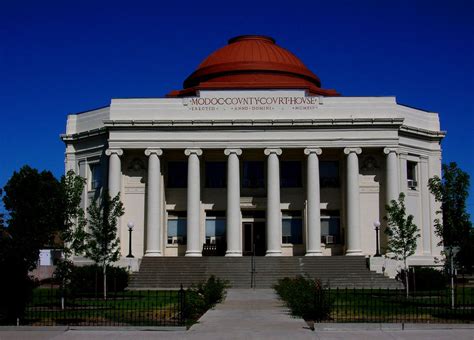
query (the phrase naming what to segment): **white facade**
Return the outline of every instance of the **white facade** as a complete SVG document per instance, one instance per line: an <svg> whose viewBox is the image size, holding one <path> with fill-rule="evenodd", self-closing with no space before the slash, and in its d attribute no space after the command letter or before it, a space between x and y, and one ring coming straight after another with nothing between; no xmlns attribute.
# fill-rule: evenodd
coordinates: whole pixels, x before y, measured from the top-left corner
<svg viewBox="0 0 474 340"><path fill-rule="evenodd" d="M394 97L309 97L304 90L228 90L224 91L201 91L197 97L183 98L113 99L108 107L68 116L66 132L62 137L66 145L66 170L72 169L88 179L83 201L84 206L88 205L101 186L108 186L111 194L119 193L126 210L120 221L121 252L124 257L128 254L128 221L135 223L132 248L134 256L202 256L203 245L213 238L206 231L206 224L213 218L225 220L225 256L241 256L247 253L249 242L257 245L266 256L319 255L374 255L375 249L374 220L383 222L385 203L405 192L408 212L414 215L420 234L415 260L430 262L441 253L433 228L437 204L427 188L428 179L441 173L441 153L440 142L445 134L440 130L438 114L397 104ZM264 186L249 189L243 181L243 164L250 161L264 162ZM212 161L225 162L226 184L221 188L211 188L206 185L206 163ZM280 187L282 161L301 165L301 183L293 187ZM187 162L187 188L168 188L169 178L178 174L168 172L170 161ZM301 220L301 240L293 244L282 233L282 218L289 214ZM334 161L339 170L337 186L326 186L320 183L321 162ZM174 218L186 220L186 245L171 236L168 228L175 227ZM328 214L339 223L336 238L332 238L325 227ZM381 248L384 253L385 235L381 233ZM255 228L266 228L255 233Z"/></svg>

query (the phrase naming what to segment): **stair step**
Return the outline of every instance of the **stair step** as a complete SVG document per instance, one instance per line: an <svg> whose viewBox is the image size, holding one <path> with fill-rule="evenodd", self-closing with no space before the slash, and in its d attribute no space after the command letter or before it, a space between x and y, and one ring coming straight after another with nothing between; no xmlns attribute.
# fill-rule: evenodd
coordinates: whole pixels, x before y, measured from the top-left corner
<svg viewBox="0 0 474 340"><path fill-rule="evenodd" d="M319 278L323 284L329 284L335 288L400 288L400 283L368 270L365 257L351 257L336 256L332 257L254 257L255 285L260 288L270 288L282 278L302 275L313 278ZM251 280L252 257L233 258L223 257L201 257L197 258L179 257L156 257L152 258L144 257L142 261L138 272L131 275L130 289L160 288L176 288L182 285L186 287L204 280L211 275L228 280L233 287L240 288L249 288Z"/></svg>

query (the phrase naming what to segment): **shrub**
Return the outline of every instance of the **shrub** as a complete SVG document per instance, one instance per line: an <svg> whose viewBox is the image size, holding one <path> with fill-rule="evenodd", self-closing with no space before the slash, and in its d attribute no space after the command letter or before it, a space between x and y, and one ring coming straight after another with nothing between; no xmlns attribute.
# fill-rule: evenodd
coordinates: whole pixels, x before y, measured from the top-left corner
<svg viewBox="0 0 474 340"><path fill-rule="evenodd" d="M278 281L274 288L277 293L280 297L287 305L293 315L301 317L307 320L321 321L329 319L333 304L329 295L322 287L320 280L307 279L301 276L294 278L285 278Z"/></svg>
<svg viewBox="0 0 474 340"><path fill-rule="evenodd" d="M197 291L203 295L206 307L210 308L223 301L225 297L226 293L226 289L229 286L228 281L222 280L212 275L205 283L201 283L197 285Z"/></svg>
<svg viewBox="0 0 474 340"><path fill-rule="evenodd" d="M83 293L100 293L103 289L103 284L102 267L95 265L87 265L89 266L73 267L71 273L71 278L68 287L72 293L78 294ZM128 286L129 274L125 268L108 266L107 269L107 290L110 292L119 292L124 290Z"/></svg>
<svg viewBox="0 0 474 340"><path fill-rule="evenodd" d="M2 294L0 301L0 325L12 325L16 324L17 318L22 318L25 313L25 309L32 296L32 290L38 286L38 281L26 275L22 275L14 270L16 269L12 267L10 272L4 272L8 274L8 278L3 279L0 287ZM1 270L2 269L6 268L0 265Z"/></svg>
<svg viewBox="0 0 474 340"><path fill-rule="evenodd" d="M185 319L192 324L207 310L203 296L196 291L189 288L186 293L184 315Z"/></svg>
<svg viewBox="0 0 474 340"><path fill-rule="evenodd" d="M409 273L409 278L410 284L412 289L419 291L440 290L446 288L447 279L443 271L438 270L434 268L426 267L411 267L415 269L415 275L411 269ZM405 285L404 276L406 271L403 270L397 274L396 279L402 281Z"/></svg>
<svg viewBox="0 0 474 340"><path fill-rule="evenodd" d="M415 289L420 290L440 290L446 288L447 279L443 272L434 268L424 267L417 267L415 270Z"/></svg>
<svg viewBox="0 0 474 340"><path fill-rule="evenodd" d="M222 302L226 295L226 290L229 286L228 281L222 280L212 275L206 282L202 282L189 288L186 293L185 315L186 319L190 319L192 322L196 320L209 309L213 307L218 303Z"/></svg>

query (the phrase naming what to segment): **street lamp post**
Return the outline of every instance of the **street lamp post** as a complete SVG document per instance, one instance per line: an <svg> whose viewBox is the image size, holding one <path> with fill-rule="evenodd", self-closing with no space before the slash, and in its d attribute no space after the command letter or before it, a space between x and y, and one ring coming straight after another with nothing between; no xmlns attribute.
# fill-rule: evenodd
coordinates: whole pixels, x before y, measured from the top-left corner
<svg viewBox="0 0 474 340"><path fill-rule="evenodd" d="M374 256L375 257L381 257L381 255L379 251L379 238L380 222L375 220L374 225L376 233L376 252Z"/></svg>
<svg viewBox="0 0 474 340"><path fill-rule="evenodd" d="M134 226L133 222L130 222L126 225L128 226L129 236L129 254L125 257L130 258L134 258L134 256L132 254L132 233Z"/></svg>

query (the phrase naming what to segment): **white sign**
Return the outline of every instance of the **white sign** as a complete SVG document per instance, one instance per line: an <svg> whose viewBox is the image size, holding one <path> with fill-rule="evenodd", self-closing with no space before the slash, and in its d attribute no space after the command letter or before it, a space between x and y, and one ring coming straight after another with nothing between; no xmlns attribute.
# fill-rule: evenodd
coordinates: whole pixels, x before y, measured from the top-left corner
<svg viewBox="0 0 474 340"><path fill-rule="evenodd" d="M184 101L184 105L192 111L224 111L228 110L237 111L262 111L285 110L313 110L317 108L320 103L319 97L291 96L252 96L248 97L204 97L186 98Z"/></svg>
<svg viewBox="0 0 474 340"><path fill-rule="evenodd" d="M52 265L52 263L51 250L47 249L43 249L41 250L40 251L39 258L40 266L47 266Z"/></svg>

